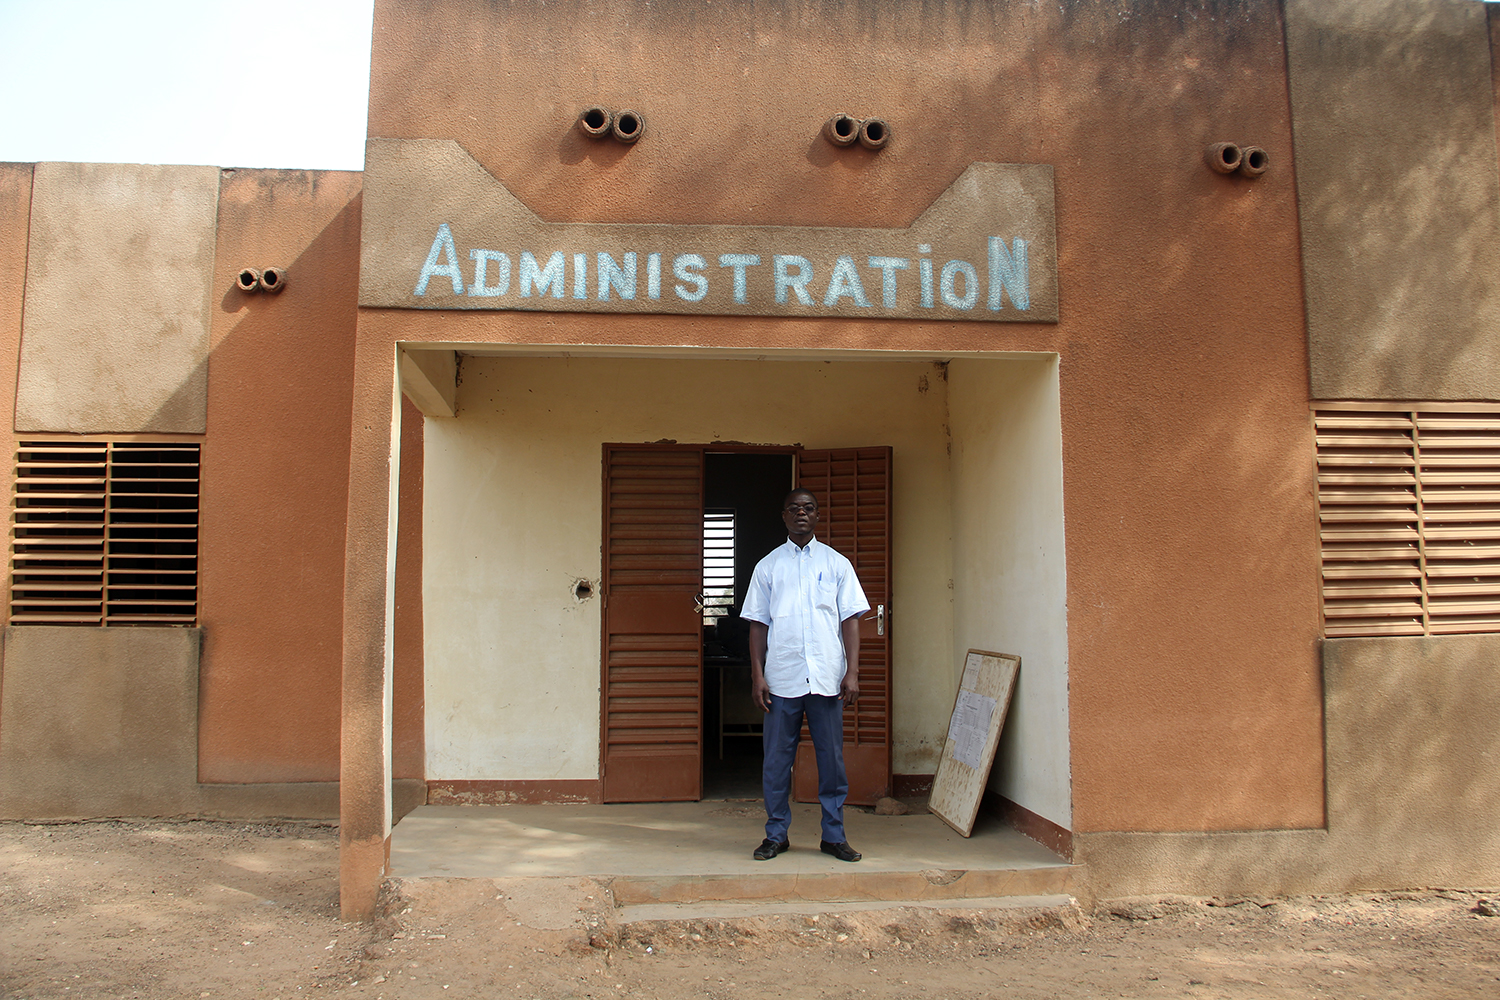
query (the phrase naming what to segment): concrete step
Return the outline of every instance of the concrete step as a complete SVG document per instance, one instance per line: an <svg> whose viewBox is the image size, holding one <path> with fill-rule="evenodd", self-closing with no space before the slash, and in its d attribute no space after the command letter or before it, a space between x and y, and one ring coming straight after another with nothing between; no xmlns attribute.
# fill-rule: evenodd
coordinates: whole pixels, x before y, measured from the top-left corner
<svg viewBox="0 0 1500 1000"><path fill-rule="evenodd" d="M897 906L936 909L1008 910L1013 909L1051 909L1067 907L1076 902L1072 896L1065 894L1026 896L970 897L893 902L888 900L870 900L854 902L774 901L734 901L724 900L690 903L636 904L620 907L615 920L620 924L704 920L738 920L756 917L842 914L890 909Z"/></svg>
<svg viewBox="0 0 1500 1000"><path fill-rule="evenodd" d="M889 905L961 899L1071 895L1078 880L1079 867L1064 864L1027 868L894 870L864 869L857 863L835 872L792 871L756 873L616 875L610 883L617 906L735 901L767 903L879 903Z"/></svg>
<svg viewBox="0 0 1500 1000"><path fill-rule="evenodd" d="M757 804L717 802L616 805L523 806L422 806L403 818L392 833L391 872L400 878L591 878L609 883L617 907L715 904L896 906L998 898L1076 895L1082 871L997 821L983 817L971 837L965 839L928 813L886 817L851 809L845 816L850 841L865 855L859 863L843 863L819 851L817 805L794 805L791 850L766 863L750 856L763 835L764 813Z"/></svg>

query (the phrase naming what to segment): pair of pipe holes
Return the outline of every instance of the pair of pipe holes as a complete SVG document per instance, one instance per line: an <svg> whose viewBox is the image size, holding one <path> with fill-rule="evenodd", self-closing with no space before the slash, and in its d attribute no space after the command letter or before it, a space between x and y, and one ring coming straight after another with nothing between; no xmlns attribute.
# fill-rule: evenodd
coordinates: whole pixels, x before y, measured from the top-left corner
<svg viewBox="0 0 1500 1000"><path fill-rule="evenodd" d="M578 127L591 138L604 138L611 135L618 141L625 144L632 144L640 138L644 130L644 119L639 113L632 110L621 110L615 113L601 106L587 108L578 118Z"/></svg>
<svg viewBox="0 0 1500 1000"><path fill-rule="evenodd" d="M890 140L890 126L881 118L856 119L845 113L837 113L826 122L823 130L826 140L837 146L848 146L857 141L866 148L877 150L884 147Z"/></svg>
<svg viewBox="0 0 1500 1000"><path fill-rule="evenodd" d="M240 270L236 276L236 286L243 292L248 294L262 291L273 294L281 293L287 281L285 268L268 267L262 270L247 268Z"/></svg>
<svg viewBox="0 0 1500 1000"><path fill-rule="evenodd" d="M1205 159L1208 166L1216 172L1223 174L1237 173L1249 178L1256 178L1264 174L1269 167L1269 155L1263 148L1256 146L1240 146L1234 143L1220 142L1209 146L1205 152Z"/></svg>

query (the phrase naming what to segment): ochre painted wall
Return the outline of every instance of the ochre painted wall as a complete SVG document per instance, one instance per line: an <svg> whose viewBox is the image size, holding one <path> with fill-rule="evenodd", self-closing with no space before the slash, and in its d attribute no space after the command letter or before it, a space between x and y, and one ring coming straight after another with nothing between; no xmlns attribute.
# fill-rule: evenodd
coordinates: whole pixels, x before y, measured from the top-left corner
<svg viewBox="0 0 1500 1000"><path fill-rule="evenodd" d="M0 391L6 399L15 400L24 296L33 169L31 164L0 163ZM4 420L4 434L0 438L8 455L15 455L14 407ZM13 486L13 463L7 460L0 471L0 488L9 499ZM9 587L0 598L9 621ZM4 661L0 653L0 699L4 689Z"/></svg>
<svg viewBox="0 0 1500 1000"><path fill-rule="evenodd" d="M1067 559L1074 830L1193 830L1316 827L1324 822L1312 443L1307 414L1307 361L1280 5L1270 0L1169 5L1110 2L1045 7L959 3L936 8L876 3L725 7L684 1L631 10L567 3L527 9L451 0L416 8L383 0L376 7L370 136L455 138L547 220L904 226L971 161L1052 163L1056 175L1061 320L1056 326L436 313L361 310L369 363L357 373L356 425L373 427L354 461L375 462L391 341L921 350L939 358L970 350L1056 351L1060 356ZM587 142L571 126L580 109L596 102L640 110L648 130L635 146ZM823 119L837 110L889 119L894 137L885 151L836 150L817 136ZM1266 147L1273 167L1258 181L1216 175L1202 166L1203 147L1219 139ZM349 590L346 636L358 636L376 607L373 583ZM383 525L351 519L350 560L383 550ZM383 509L374 465L357 473L351 514ZM349 645L345 665L358 678L374 647Z"/></svg>
<svg viewBox="0 0 1500 1000"><path fill-rule="evenodd" d="M15 399L24 295L33 168L30 164L0 163L0 391L6 399ZM0 439L4 443L7 455L14 455L16 439L13 430L13 409L4 422L4 435ZM7 460L0 471L0 487L8 499L12 492L13 464ZM9 587L1 597L9 619ZM0 685L3 685L3 663L0 663Z"/></svg>
<svg viewBox="0 0 1500 1000"><path fill-rule="evenodd" d="M204 630L200 711L199 777L203 782L333 781L338 779L342 593L361 177L358 173L225 170L221 188L206 437L202 464L201 620ZM233 284L238 269L272 265L287 268L287 289L278 295L241 293ZM420 777L421 730L403 722L395 735L402 777ZM419 608L419 590L406 587L403 595ZM420 698L420 648L412 666Z"/></svg>

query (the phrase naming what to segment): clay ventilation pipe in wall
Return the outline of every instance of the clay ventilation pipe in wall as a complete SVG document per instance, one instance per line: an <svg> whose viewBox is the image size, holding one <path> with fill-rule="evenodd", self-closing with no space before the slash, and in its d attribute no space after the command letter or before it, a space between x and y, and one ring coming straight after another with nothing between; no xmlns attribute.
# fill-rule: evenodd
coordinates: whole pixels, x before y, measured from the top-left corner
<svg viewBox="0 0 1500 1000"><path fill-rule="evenodd" d="M854 142L860 137L861 123L856 119L843 112L834 114L826 123L823 130L826 139L831 143L837 146L848 146Z"/></svg>
<svg viewBox="0 0 1500 1000"><path fill-rule="evenodd" d="M612 131L615 138L622 143L629 144L636 142L641 136L644 130L644 119L639 113L632 110L623 109L614 116Z"/></svg>
<svg viewBox="0 0 1500 1000"><path fill-rule="evenodd" d="M578 127L589 137L598 139L612 136L618 141L624 144L632 144L640 138L644 130L644 117L636 111L625 109L615 113L602 106L593 106L583 110L578 119Z"/></svg>
<svg viewBox="0 0 1500 1000"><path fill-rule="evenodd" d="M1263 148L1256 146L1247 146L1242 148L1242 155L1238 170L1241 175L1250 178L1257 178L1266 172L1269 166L1269 156Z"/></svg>
<svg viewBox="0 0 1500 1000"><path fill-rule="evenodd" d="M285 287L287 283L286 272L284 268L276 267L267 267L260 273L260 286L263 291L273 294L279 294Z"/></svg>
<svg viewBox="0 0 1500 1000"><path fill-rule="evenodd" d="M858 135L860 145L873 150L877 150L883 147L888 143L890 136L890 128L884 120L877 118L864 119L859 128Z"/></svg>
<svg viewBox="0 0 1500 1000"><path fill-rule="evenodd" d="M287 284L287 270L280 267L268 267L262 270L251 268L243 268L237 273L235 281L236 287L246 294L262 291L272 294L279 294Z"/></svg>
<svg viewBox="0 0 1500 1000"><path fill-rule="evenodd" d="M601 138L606 136L610 133L614 116L607 108L596 106L585 109L578 118L578 126L587 135L593 138Z"/></svg>
<svg viewBox="0 0 1500 1000"><path fill-rule="evenodd" d="M842 147L852 145L856 140L863 146L872 150L878 150L888 143L891 131L887 122L880 118L857 119L846 113L841 112L835 114L824 123L823 135L831 144Z"/></svg>
<svg viewBox="0 0 1500 1000"><path fill-rule="evenodd" d="M1234 143L1221 142L1210 145L1205 151L1205 161L1210 168L1219 173L1226 174L1232 173L1240 168L1243 158L1243 152L1239 146Z"/></svg>

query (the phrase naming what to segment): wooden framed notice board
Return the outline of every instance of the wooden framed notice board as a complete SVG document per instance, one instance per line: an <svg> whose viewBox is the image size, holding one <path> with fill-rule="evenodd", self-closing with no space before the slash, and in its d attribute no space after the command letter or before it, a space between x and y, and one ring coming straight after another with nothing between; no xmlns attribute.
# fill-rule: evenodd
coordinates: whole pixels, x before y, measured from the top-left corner
<svg viewBox="0 0 1500 1000"><path fill-rule="evenodd" d="M1007 713L1020 664L1019 656L969 649L947 736L934 781L928 809L964 837L970 837Z"/></svg>

